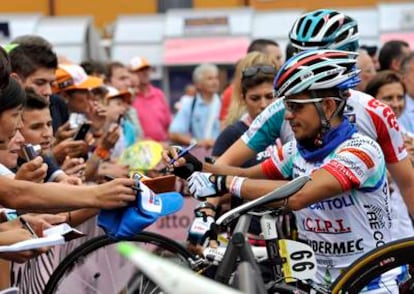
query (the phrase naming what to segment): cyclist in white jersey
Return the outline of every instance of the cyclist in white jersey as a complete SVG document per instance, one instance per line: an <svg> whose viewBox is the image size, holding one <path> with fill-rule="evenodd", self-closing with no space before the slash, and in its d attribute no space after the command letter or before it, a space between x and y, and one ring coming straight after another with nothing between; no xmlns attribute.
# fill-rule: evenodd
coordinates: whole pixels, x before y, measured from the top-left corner
<svg viewBox="0 0 414 294"><path fill-rule="evenodd" d="M251 200L267 193L284 183L276 180L297 178L302 175L309 175L312 179L299 191L282 203L276 203L293 210L297 219L299 237L309 243L315 252L318 263L316 282L329 286L348 265L365 253L382 245L391 240L390 223L389 195L384 156L379 145L372 139L357 132L356 128L343 113L349 89L359 82L358 71L355 67L355 53L335 50L309 50L293 57L283 65L275 80L276 95L284 102L286 110L285 116L293 131L295 139L273 150L269 159L259 165L245 169L221 165L199 164L192 155L187 155L177 161L176 166L189 163L202 168L205 172L194 172L189 179L189 187L194 196L200 198L228 193L246 200ZM388 273L373 281L363 293L399 293L394 274ZM273 180L258 180L259 177Z"/></svg>
<svg viewBox="0 0 414 294"><path fill-rule="evenodd" d="M397 120L393 112L389 107L368 95L358 91L351 90L347 103L346 115L355 122L360 133L367 135L378 142L384 154L388 169L401 192L410 213L414 216L414 171L405 149L403 140ZM290 41L297 51L309 49L326 48L353 51L358 50L358 30L356 21L349 17L337 11L325 9L310 12L302 16L295 22L289 35ZM224 164L239 166L259 152L263 151L266 147L273 144L278 137L285 141L291 137L288 125L284 118L285 111L283 102L277 100L260 114L251 125L248 131L237 141L217 160L215 164ZM207 201L213 205L218 205L218 199L211 198Z"/></svg>

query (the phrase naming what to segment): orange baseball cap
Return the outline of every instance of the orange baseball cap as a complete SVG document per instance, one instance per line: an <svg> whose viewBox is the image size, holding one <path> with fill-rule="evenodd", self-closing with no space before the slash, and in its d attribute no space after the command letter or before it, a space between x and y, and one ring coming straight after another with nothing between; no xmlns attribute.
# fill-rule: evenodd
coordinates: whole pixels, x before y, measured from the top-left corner
<svg viewBox="0 0 414 294"><path fill-rule="evenodd" d="M133 57L130 61L129 65L129 69L132 71L139 71L145 68L147 68L151 67L151 66L147 59L140 57Z"/></svg>
<svg viewBox="0 0 414 294"><path fill-rule="evenodd" d="M95 88L99 87L103 85L103 80L99 78L87 75L83 68L81 66L74 64L59 64L58 68L56 71L56 80L53 86L53 92L56 93L69 90L91 90Z"/></svg>
<svg viewBox="0 0 414 294"><path fill-rule="evenodd" d="M130 103L131 101L132 94L128 91L127 90L123 91L119 91L119 90L113 87L109 86L105 86L107 93L104 99L105 103L109 103L107 102L111 99L120 98L126 102L126 103Z"/></svg>

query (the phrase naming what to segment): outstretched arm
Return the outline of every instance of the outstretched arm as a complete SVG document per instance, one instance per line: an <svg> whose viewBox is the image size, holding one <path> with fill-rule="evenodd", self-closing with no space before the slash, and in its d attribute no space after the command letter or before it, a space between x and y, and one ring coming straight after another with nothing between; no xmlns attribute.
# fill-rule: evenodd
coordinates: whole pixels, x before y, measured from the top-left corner
<svg viewBox="0 0 414 294"><path fill-rule="evenodd" d="M128 202L135 200L135 192L131 187L135 184L134 180L128 179L119 179L103 184L95 186L77 186L54 183L38 184L25 181L14 180L0 176L0 204L9 208L31 210L39 211L51 209L59 209L63 211L79 208L104 208L108 209L127 206Z"/></svg>

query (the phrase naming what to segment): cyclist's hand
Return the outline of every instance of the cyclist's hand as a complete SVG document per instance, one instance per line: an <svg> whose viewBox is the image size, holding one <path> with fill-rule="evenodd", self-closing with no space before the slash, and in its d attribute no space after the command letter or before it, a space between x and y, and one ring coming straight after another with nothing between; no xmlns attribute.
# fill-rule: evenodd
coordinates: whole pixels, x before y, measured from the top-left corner
<svg viewBox="0 0 414 294"><path fill-rule="evenodd" d="M94 187L91 187L91 189L95 189L94 192L95 199L94 203L94 207L99 208L106 209L110 209L128 206L127 205L131 202L135 201L137 192L132 188L135 187L135 182L133 179L123 178L116 178L116 179Z"/></svg>
<svg viewBox="0 0 414 294"><path fill-rule="evenodd" d="M209 216L202 212L198 212L191 226L190 227L188 234L188 240L190 244L195 245L201 245L204 241L206 237L206 233L210 230L211 224L213 224L215 220L212 216Z"/></svg>
<svg viewBox="0 0 414 294"><path fill-rule="evenodd" d="M47 172L48 166L43 162L43 158L39 156L28 162L23 164L18 170L15 176L15 179L21 180L32 181L30 182L42 183L47 174Z"/></svg>
<svg viewBox="0 0 414 294"><path fill-rule="evenodd" d="M220 175L214 175L210 173L194 172L188 179L190 193L194 196L194 198L202 200L206 197L220 196L228 192L226 185L226 176Z"/></svg>

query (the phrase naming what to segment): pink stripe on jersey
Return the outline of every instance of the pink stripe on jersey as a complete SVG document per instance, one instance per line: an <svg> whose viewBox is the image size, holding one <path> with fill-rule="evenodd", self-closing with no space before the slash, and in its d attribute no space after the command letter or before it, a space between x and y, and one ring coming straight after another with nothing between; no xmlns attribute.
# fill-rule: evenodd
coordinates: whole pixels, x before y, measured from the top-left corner
<svg viewBox="0 0 414 294"><path fill-rule="evenodd" d="M335 177L341 185L342 189L342 191L347 191L360 186L360 182L358 179L349 168L334 160L331 160L330 162L322 167L323 168Z"/></svg>

